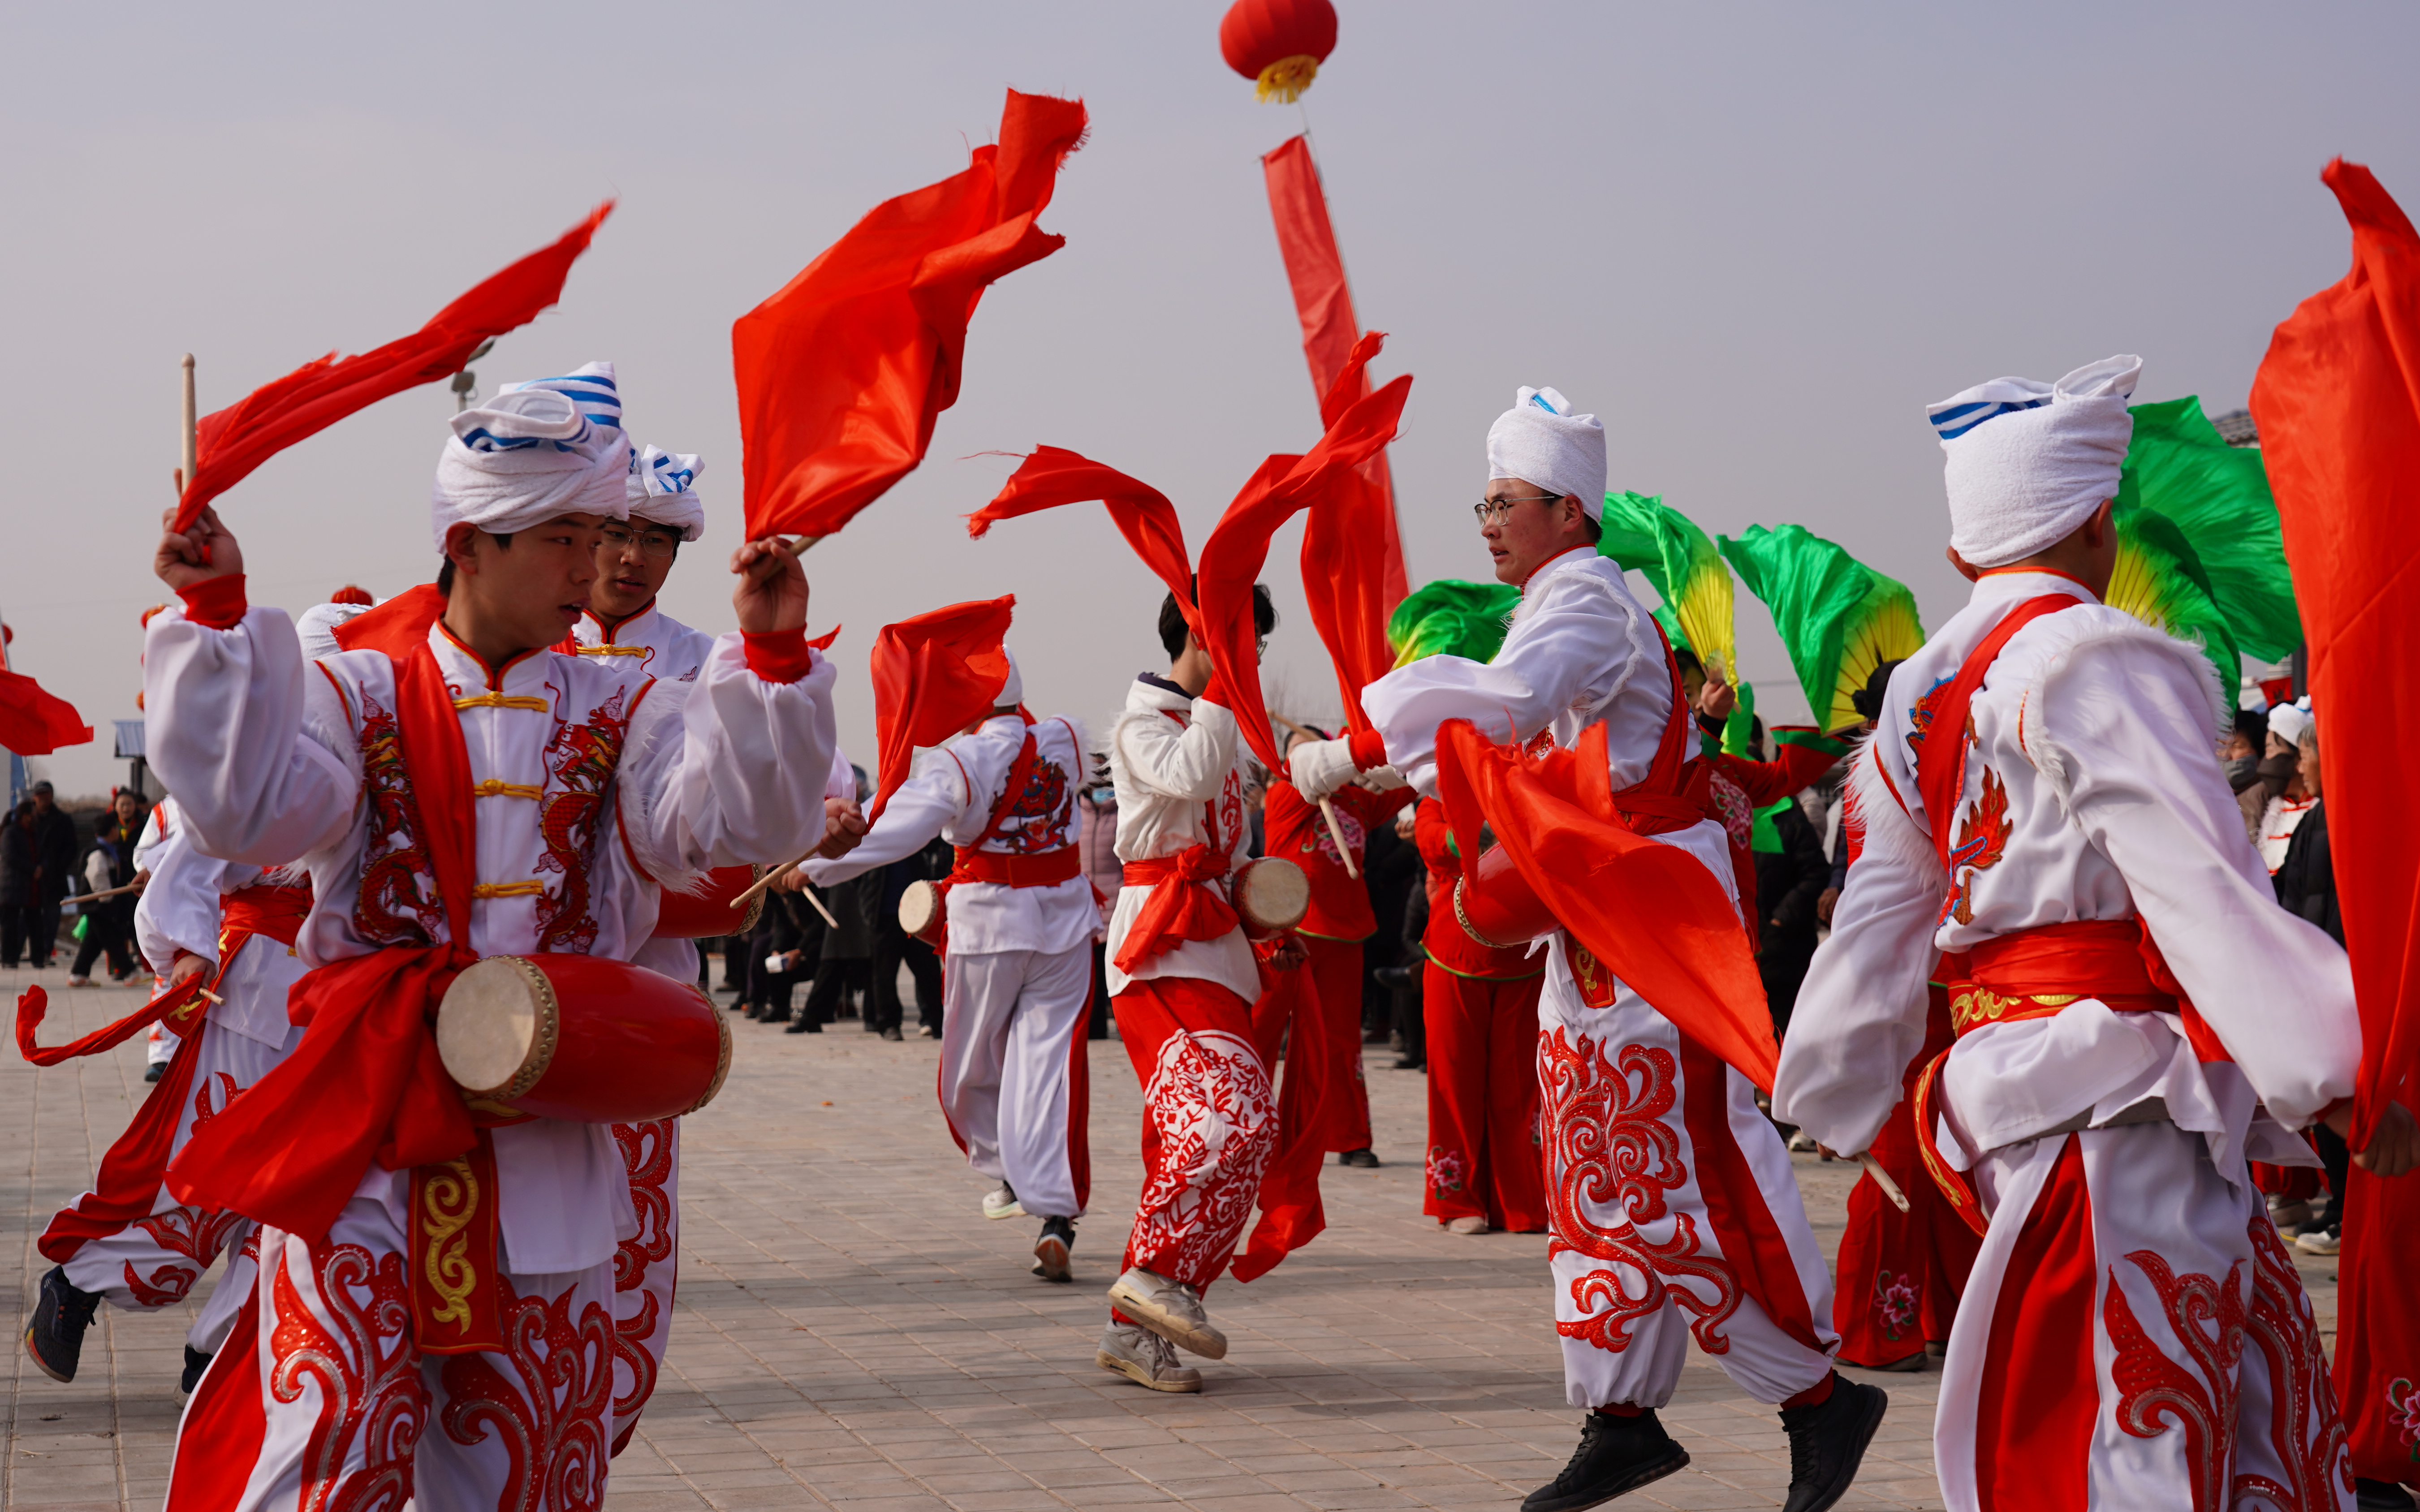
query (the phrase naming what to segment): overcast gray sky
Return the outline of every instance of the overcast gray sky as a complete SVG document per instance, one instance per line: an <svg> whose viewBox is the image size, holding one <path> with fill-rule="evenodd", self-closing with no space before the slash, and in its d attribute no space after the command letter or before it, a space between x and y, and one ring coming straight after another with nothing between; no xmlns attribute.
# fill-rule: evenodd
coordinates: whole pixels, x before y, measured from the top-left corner
<svg viewBox="0 0 2420 1512"><path fill-rule="evenodd" d="M0 585L16 660L101 727L98 744L37 763L70 792L112 781L107 720L134 715L140 610L163 595L147 564L176 455L177 357L196 352L207 410L329 348L354 352L407 332L475 280L550 239L607 194L622 201L556 306L478 366L482 386L614 360L638 440L706 455L710 536L684 555L665 597L675 615L714 631L732 625L721 557L739 536L739 458L727 329L880 199L954 173L996 130L1004 87L1082 96L1094 124L1044 221L1068 246L994 287L974 320L963 391L923 469L808 559L815 630L843 622L843 739L872 751L865 656L878 625L958 599L1014 592L1030 701L1098 720L1157 654L1150 621L1159 591L1094 507L1011 523L970 544L959 525L1033 443L1067 445L1153 482L1179 501L1193 548L1264 455L1308 446L1318 419L1255 158L1303 125L1295 108L1261 104L1218 55L1218 2L637 6L24 6L0 23L12 78L0 107L11 231L0 252L10 347L0 383L13 439ZM1393 458L1413 579L1485 576L1467 506L1484 484L1482 434L1519 384L1553 384L1608 424L1614 486L1659 493L1713 532L1798 520L1914 586L1929 625L1958 606L1925 403L2005 372L2046 378L2117 350L2145 354L2143 399L2198 393L2211 413L2242 406L2273 325L2348 266L2348 233L2317 172L2342 152L2420 209L2420 11L2410 5L1653 6L1341 0L1341 43L1304 101L1363 324L1393 333L1378 373L1418 375ZM270 462L220 505L245 545L255 600L302 608L349 579L385 596L430 575L427 485L453 400L439 384L391 399ZM1266 666L1273 700L1333 714L1333 682L1301 609L1291 530L1271 556L1283 621ZM1742 658L1768 713L1805 714L1762 609L1742 594Z"/></svg>

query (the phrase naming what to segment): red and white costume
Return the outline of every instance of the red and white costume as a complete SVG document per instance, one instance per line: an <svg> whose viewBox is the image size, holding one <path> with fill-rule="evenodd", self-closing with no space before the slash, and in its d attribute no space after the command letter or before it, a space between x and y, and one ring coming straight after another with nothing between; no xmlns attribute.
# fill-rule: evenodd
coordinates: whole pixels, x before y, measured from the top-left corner
<svg viewBox="0 0 2420 1512"><path fill-rule="evenodd" d="M1572 1405L1662 1407L1676 1386L1689 1336L1751 1396L1777 1404L1828 1381L1833 1346L1829 1273L1806 1217L1785 1147L1755 1102L1754 1084L1699 1045L1560 932L1551 937L1538 1011L1556 1317ZM1657 776L1677 795L1683 780L1672 666L1654 623L1628 592L1619 565L1584 547L1550 560L1529 577L1503 645L1489 664L1439 654L1407 664L1364 689L1363 704L1384 740L1384 758L1425 795L1435 795L1437 727L1466 718L1488 739L1573 746L1589 727L1604 724L1616 792ZM1702 819L1653 837L1696 856L1737 902L1725 828Z"/></svg>
<svg viewBox="0 0 2420 1512"><path fill-rule="evenodd" d="M147 851L150 879L135 911L138 938L147 958L166 964L190 955L203 964L199 980L219 1001L199 997L172 1014L183 1027L167 1071L100 1165L95 1186L55 1215L36 1247L63 1266L70 1282L126 1309L149 1309L181 1303L220 1254L227 1257L227 1269L188 1335L191 1348L215 1352L252 1288L255 1271L254 1224L240 1214L179 1203L163 1184L167 1165L194 1132L278 1062L301 1034L287 1018L287 993L304 969L290 943L309 903L308 888L196 853L186 831L170 825L170 835Z"/></svg>
<svg viewBox="0 0 2420 1512"><path fill-rule="evenodd" d="M2319 931L2279 909L2212 750L2228 710L2200 652L2143 625L2060 574L2009 569L1984 575L1964 609L1892 675L1878 730L1852 765L1851 800L1865 828L1862 848L1798 1002L1776 1088L1776 1114L1842 1151L1871 1146L1901 1098L1900 1076L1927 1040L1928 982L1938 951L1958 1039L1919 1082L1914 1131L1945 1192L1989 1224L1950 1338L1935 1432L1935 1459L1950 1508L2350 1506L2343 1438L2309 1304L2245 1168L2247 1157L2304 1165L2313 1155L2290 1133L2351 1090L2358 1039L2346 959ZM1971 735L1948 812L1931 813L1917 767L1928 743ZM1989 670L1959 721L1950 693L1970 663ZM1933 836L1951 834L1947 870ZM2003 622L2021 624L1991 656Z"/></svg>
<svg viewBox="0 0 2420 1512"><path fill-rule="evenodd" d="M949 886L943 969L945 1011L938 1093L950 1130L975 1170L1010 1184L1024 1211L1036 1217L1082 1215L1090 1192L1088 1065L1082 1028L1091 991L1091 941L1102 917L1076 843L1076 795L1087 774L1086 743L1078 724L1063 715L1031 724L1015 713L990 717L972 732L923 753L860 844L841 860L812 859L804 870L818 886L837 883L913 855L939 835L957 848Z"/></svg>
<svg viewBox="0 0 2420 1512"><path fill-rule="evenodd" d="M1132 685L1112 733L1109 761L1119 809L1116 850L1125 871L1106 941L1112 1010L1145 1096L1141 1145L1144 1182L1124 1261L1201 1290L1226 1269L1253 1206L1279 1133L1275 1090L1252 1035L1249 1009L1261 991L1259 964L1230 903L1231 872L1248 856L1249 831L1243 803L1242 746L1234 715L1220 703L1189 697L1174 683L1147 673Z"/></svg>

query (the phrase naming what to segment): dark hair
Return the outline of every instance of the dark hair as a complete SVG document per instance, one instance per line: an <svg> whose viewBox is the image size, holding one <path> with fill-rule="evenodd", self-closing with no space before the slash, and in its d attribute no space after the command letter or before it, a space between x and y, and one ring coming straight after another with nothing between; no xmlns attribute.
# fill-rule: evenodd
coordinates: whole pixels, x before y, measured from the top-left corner
<svg viewBox="0 0 2420 1512"><path fill-rule="evenodd" d="M2248 740L2257 751L2264 747L2268 732L2268 715L2266 710L2250 710L2238 708L2233 717L2233 732Z"/></svg>
<svg viewBox="0 0 2420 1512"><path fill-rule="evenodd" d="M1596 545L1602 541L1602 527L1598 518L1589 516L1583 509L1582 519L1583 532L1588 544Z"/></svg>
<svg viewBox="0 0 2420 1512"><path fill-rule="evenodd" d="M1674 646L1671 651L1678 668L1684 674L1694 671L1702 677L1704 673L1703 664L1699 656L1691 648L1684 646Z"/></svg>
<svg viewBox="0 0 2420 1512"><path fill-rule="evenodd" d="M1165 595L1158 615L1158 634L1171 663L1184 653L1187 633L1187 626L1175 596L1171 593ZM1275 628L1277 618L1270 591L1265 584L1255 583L1253 587L1253 616L1256 635L1265 637ZM1191 585L1198 600L1198 575Z"/></svg>
<svg viewBox="0 0 2420 1512"><path fill-rule="evenodd" d="M1865 720L1879 720L1889 679L1893 671L1901 664L1901 660L1886 660L1877 666L1862 688L1851 695L1850 701L1854 709Z"/></svg>
<svg viewBox="0 0 2420 1512"><path fill-rule="evenodd" d="M449 595L455 579L455 563L449 555L441 557L441 564L436 580L436 585L442 595ZM514 532L480 532L489 534L501 548L509 548Z"/></svg>

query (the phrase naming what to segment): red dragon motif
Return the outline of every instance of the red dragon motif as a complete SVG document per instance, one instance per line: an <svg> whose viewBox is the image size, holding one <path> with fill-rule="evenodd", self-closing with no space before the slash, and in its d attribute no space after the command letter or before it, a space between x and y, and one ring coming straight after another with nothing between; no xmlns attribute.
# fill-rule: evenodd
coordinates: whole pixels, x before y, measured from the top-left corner
<svg viewBox="0 0 2420 1512"><path fill-rule="evenodd" d="M1971 888L1978 873L1994 867L2003 857L2010 830L2006 788L1989 765L1983 768L1979 796L1961 823L1957 842L1948 855L1948 870L1955 882L1945 903L1941 918L1963 924L1972 923Z"/></svg>
<svg viewBox="0 0 2420 1512"><path fill-rule="evenodd" d="M1046 757L1038 757L1032 764L1023 789L998 811L1001 847L1016 854L1032 854L1059 850L1070 843L1069 831L1074 820L1074 795L1063 766Z"/></svg>
<svg viewBox="0 0 2420 1512"><path fill-rule="evenodd" d="M427 946L443 934L442 908L435 897L435 882L401 747L396 715L381 706L365 686L360 691L364 715L358 736L368 817L362 876L355 909L355 926L365 938L382 945Z"/></svg>
<svg viewBox="0 0 2420 1512"><path fill-rule="evenodd" d="M655 1335L661 1316L658 1296L644 1289L649 1270L669 1260L673 1252L672 1202L666 1187L672 1172L672 1121L659 1120L612 1126L628 1169L640 1232L619 1243L614 1257L615 1292L641 1291L637 1313L615 1319L614 1358L631 1372L631 1388L613 1400L615 1421L636 1417L651 1396L657 1380L657 1361L644 1343Z"/></svg>
<svg viewBox="0 0 2420 1512"><path fill-rule="evenodd" d="M541 1296L520 1297L506 1280L502 1306L505 1351L448 1356L441 1374L448 1400L441 1414L445 1432L458 1444L477 1444L494 1433L506 1452L509 1474L496 1512L591 1512L602 1503L608 1456L608 1423L613 1387L613 1325L606 1308L594 1301L582 1305L576 1321L570 1313L579 1287L567 1287L551 1304ZM499 1360L511 1368L512 1380L498 1366Z"/></svg>
<svg viewBox="0 0 2420 1512"><path fill-rule="evenodd" d="M181 1302L196 1281L225 1249L230 1237L244 1227L246 1220L238 1212L178 1206L137 1220L135 1226L148 1234L163 1249L192 1261L190 1268L175 1262L157 1268L147 1279L140 1276L131 1261L123 1266L123 1274L131 1291L144 1306L161 1306Z"/></svg>
<svg viewBox="0 0 2420 1512"><path fill-rule="evenodd" d="M2329 1367L2312 1309L2275 1226L2257 1213L2247 1225L2254 1254L2254 1288L2243 1336L2265 1358L2272 1399L2271 1447L2289 1485L2261 1474L2237 1473L2231 1487L2237 1503L2264 1496L2293 1512L2316 1512L2337 1505L2354 1491L2346 1431L2335 1401Z"/></svg>
<svg viewBox="0 0 2420 1512"><path fill-rule="evenodd" d="M541 806L540 831L545 853L535 868L540 873L555 873L564 880L542 896L537 906L538 950L587 952L593 946L598 927L589 909L589 866L597 826L628 733L628 717L624 708L627 690L617 688L611 698L591 712L586 721L574 726L556 714L554 730L543 754L548 788ZM549 685L555 708L562 708L566 694Z"/></svg>
<svg viewBox="0 0 2420 1512"><path fill-rule="evenodd" d="M306 1384L316 1385L321 1401L302 1455L300 1512L400 1512L414 1493L413 1464L417 1443L426 1427L428 1404L411 1335L409 1289L400 1252L373 1257L359 1244L320 1244L310 1249L318 1304L327 1315L325 1323L302 1299L287 1268L295 1246L289 1242L278 1258L271 1288L276 1322L271 1332L269 1391L278 1403L299 1402ZM347 1474L348 1454L359 1443L363 1463Z"/></svg>
<svg viewBox="0 0 2420 1512"><path fill-rule="evenodd" d="M1582 1035L1575 1048L1559 1026L1539 1042L1548 1154L1549 1257L1573 1252L1603 1263L1570 1282L1572 1301L1587 1317L1556 1324L1559 1334L1618 1352L1628 1348L1630 1322L1655 1314L1668 1298L1693 1316L1692 1331L1701 1350L1719 1356L1730 1346L1719 1327L1737 1309L1742 1294L1736 1278L1719 1256L1703 1254L1692 1214L1675 1213L1672 1236L1661 1243L1648 1242L1635 1227L1667 1215L1666 1195L1687 1182L1678 1134L1666 1119L1677 1102L1676 1057L1663 1048L1625 1044L1609 1059L1606 1044ZM1586 1204L1615 1207L1622 1216L1617 1227L1601 1227L1589 1217ZM1666 1277L1700 1281L1715 1293L1708 1304L1689 1286L1668 1287ZM1640 1291L1631 1292L1625 1271L1638 1273Z"/></svg>
<svg viewBox="0 0 2420 1512"><path fill-rule="evenodd" d="M2200 1372L2198 1377L2165 1352L2138 1321L2112 1268L2103 1304L2103 1324L2116 1350L2110 1372L2120 1396L2115 1416L2121 1430L2136 1438L2157 1438L2172 1426L2182 1427L2194 1512L2219 1512L2226 1507L2235 1440L2240 1383L2238 1372L2247 1319L2242 1283L2242 1261L2234 1262L2223 1283L2201 1273L2175 1274L2156 1252L2139 1249L2126 1256L2152 1285L2171 1330Z"/></svg>

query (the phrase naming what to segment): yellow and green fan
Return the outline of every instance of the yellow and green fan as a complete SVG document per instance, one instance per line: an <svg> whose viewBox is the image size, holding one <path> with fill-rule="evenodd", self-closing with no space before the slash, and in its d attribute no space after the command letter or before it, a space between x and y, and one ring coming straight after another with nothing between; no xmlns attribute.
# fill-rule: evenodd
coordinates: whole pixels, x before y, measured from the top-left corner
<svg viewBox="0 0 2420 1512"><path fill-rule="evenodd" d="M1906 658L1922 645L1925 638L1912 593L1906 586L1864 565L1838 545L1792 523L1773 530L1752 525L1741 538L1722 537L1719 548L1751 594L1767 606L1820 729L1828 733L1862 722L1851 701L1883 662Z"/></svg>
<svg viewBox="0 0 2420 1512"><path fill-rule="evenodd" d="M1654 497L1624 492L1606 495L1599 549L1627 570L1640 571L1664 599L1671 619L1659 610L1658 619L1683 631L1674 643L1693 649L1711 672L1718 670L1726 679L1737 682L1733 590L1730 575L1714 543L1693 522Z"/></svg>
<svg viewBox="0 0 2420 1512"><path fill-rule="evenodd" d="M1390 616L1386 629L1399 667L1432 655L1450 655L1480 662L1491 661L1507 634L1509 615L1519 601L1519 590L1510 585L1439 579L1406 594Z"/></svg>
<svg viewBox="0 0 2420 1512"><path fill-rule="evenodd" d="M2130 408L2134 425L2117 500L2122 552L2128 546L2127 518L2141 510L2163 517L2189 547L2195 566L2183 582L2157 582L2165 561L2155 546L2141 548L2152 554L2119 568L2157 605L2155 624L2198 623L2199 611L2185 606L2197 593L2211 601L2242 652L2267 662L2288 656L2303 638L2276 510L2258 449L2229 447L2203 413L2196 396ZM2223 687L2235 687L2241 670L2231 662L2223 669Z"/></svg>
<svg viewBox="0 0 2420 1512"><path fill-rule="evenodd" d="M2232 693L2243 674L2237 637L2218 602L2201 558L2177 524L2158 510L2139 505L2115 513L2119 549L2104 603L2129 613L2154 628L2198 644L2219 673L2220 687Z"/></svg>

